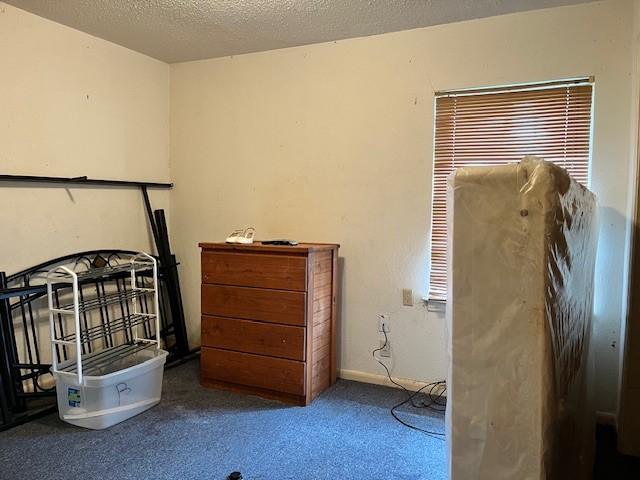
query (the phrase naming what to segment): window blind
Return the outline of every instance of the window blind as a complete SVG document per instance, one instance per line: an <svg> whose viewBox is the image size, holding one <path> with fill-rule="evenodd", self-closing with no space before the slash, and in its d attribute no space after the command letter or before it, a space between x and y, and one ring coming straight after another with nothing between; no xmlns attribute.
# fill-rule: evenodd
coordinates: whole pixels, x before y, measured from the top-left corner
<svg viewBox="0 0 640 480"><path fill-rule="evenodd" d="M526 155L536 155L562 166L578 181L587 185L589 172L592 90L592 85L579 82L569 84L515 89L485 90L437 96L436 103L432 219L431 230L431 260L429 301L446 301L447 271L446 255L447 245L447 218L446 205L447 177L456 168L478 165L483 166L500 165L519 161Z"/></svg>

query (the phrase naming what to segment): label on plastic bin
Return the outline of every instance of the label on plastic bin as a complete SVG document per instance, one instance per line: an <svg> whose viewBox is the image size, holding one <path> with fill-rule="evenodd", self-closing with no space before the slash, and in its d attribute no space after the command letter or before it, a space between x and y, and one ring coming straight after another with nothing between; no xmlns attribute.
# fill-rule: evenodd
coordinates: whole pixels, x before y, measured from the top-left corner
<svg viewBox="0 0 640 480"><path fill-rule="evenodd" d="M74 407L79 407L81 402L80 390L78 389L69 387L68 390L68 400L69 406Z"/></svg>

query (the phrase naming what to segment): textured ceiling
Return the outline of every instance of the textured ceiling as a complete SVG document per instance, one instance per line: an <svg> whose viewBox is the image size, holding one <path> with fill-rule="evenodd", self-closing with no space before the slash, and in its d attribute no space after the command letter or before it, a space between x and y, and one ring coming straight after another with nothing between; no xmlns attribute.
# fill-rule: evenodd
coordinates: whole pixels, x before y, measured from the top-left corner
<svg viewBox="0 0 640 480"><path fill-rule="evenodd" d="M9 4L170 63L239 54L376 34L516 12L585 2L587 0L89 0L4 0Z"/></svg>

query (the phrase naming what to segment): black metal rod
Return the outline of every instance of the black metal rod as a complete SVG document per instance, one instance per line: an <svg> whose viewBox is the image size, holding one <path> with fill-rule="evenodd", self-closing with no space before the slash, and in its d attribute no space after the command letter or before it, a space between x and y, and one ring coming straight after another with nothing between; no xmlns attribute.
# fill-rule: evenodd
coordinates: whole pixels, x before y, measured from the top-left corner
<svg viewBox="0 0 640 480"><path fill-rule="evenodd" d="M5 334L10 327L11 318L10 311L7 300L0 300L0 347L0 379L0 425L10 423L11 419L11 408L15 403L14 383L12 377L11 360L8 349L9 344ZM6 287L6 276L4 272L0 272L0 287Z"/></svg>
<svg viewBox="0 0 640 480"><path fill-rule="evenodd" d="M0 432L14 427L36 419L55 412L57 409L57 404L53 403L55 404L51 405L31 411L26 412L25 414L17 415L8 423L4 424L0 424ZM55 392L51 392L48 396L55 395Z"/></svg>
<svg viewBox="0 0 640 480"><path fill-rule="evenodd" d="M189 351L185 317L181 294L176 258L171 252L164 210L158 208L154 213L159 243L159 253L161 265L165 267L164 271L166 275L166 286L170 304L178 353L181 356L187 355Z"/></svg>
<svg viewBox="0 0 640 480"><path fill-rule="evenodd" d="M10 422L12 417L11 412L9 408L7 394L6 395L7 389L4 383L4 376L0 374L0 426L6 424Z"/></svg>
<svg viewBox="0 0 640 480"><path fill-rule="evenodd" d="M38 183L47 183L66 184L81 185L125 187L143 187L169 189L174 187L173 183L162 183L154 182L134 181L95 179L90 179L85 176L81 177L58 177L42 176L14 175L2 174L0 177L0 182Z"/></svg>
<svg viewBox="0 0 640 480"><path fill-rule="evenodd" d="M183 303L182 302L176 258L171 252L164 210L160 209L153 211L146 186L141 186L145 208L152 233L158 256L160 260L160 266L165 278L165 289L167 293L169 302L169 308L171 312L171 318L174 328L177 351L177 356L185 356L189 351Z"/></svg>
<svg viewBox="0 0 640 480"><path fill-rule="evenodd" d="M141 190L143 195L143 199L147 216L152 232L153 237L157 252L159 257L162 257L160 250L161 245L160 242L158 229L154 217L148 193L146 186L141 186Z"/></svg>
<svg viewBox="0 0 640 480"><path fill-rule="evenodd" d="M31 302L47 293L47 284L42 284L38 285L6 288L0 288L0 300L8 299L24 295L28 295L32 296L27 300ZM125 279L129 278L130 272L116 272L116 273L103 276L101 280L110 280ZM64 288L68 288L69 284L64 282L52 283L52 287L54 291ZM79 286L95 283L94 279L89 278L88 280L83 280L78 282ZM146 275L150 276L151 274L143 271L140 275Z"/></svg>
<svg viewBox="0 0 640 480"><path fill-rule="evenodd" d="M0 303L0 347L0 363L0 373L3 378L3 382L5 390L6 400L10 409L20 411L24 409L25 404L17 399L16 394L23 392L23 386L21 382L15 378L16 371L14 365L18 360L18 353L13 328L13 320L8 299L3 299ZM0 272L0 288L7 287L7 277L4 272ZM6 390L8 387L10 391Z"/></svg>
<svg viewBox="0 0 640 480"><path fill-rule="evenodd" d="M7 277L7 282L11 282L19 277L39 271L46 273L53 265L81 257L87 257L105 253L105 250L90 250L88 251L80 252L67 255L54 259L52 259L37 265L13 274ZM134 255L138 254L140 251L128 250L110 250L107 252L111 252L109 256L115 256L120 259L119 254Z"/></svg>

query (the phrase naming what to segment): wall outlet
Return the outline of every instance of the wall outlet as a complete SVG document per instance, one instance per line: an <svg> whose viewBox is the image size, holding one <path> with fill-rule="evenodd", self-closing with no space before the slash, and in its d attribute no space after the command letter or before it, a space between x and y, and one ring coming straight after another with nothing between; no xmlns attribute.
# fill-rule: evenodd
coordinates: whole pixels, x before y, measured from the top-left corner
<svg viewBox="0 0 640 480"><path fill-rule="evenodd" d="M389 341L387 341L385 346L385 340L380 340L380 348L379 353L380 357L387 357L387 358L391 357L391 346Z"/></svg>
<svg viewBox="0 0 640 480"><path fill-rule="evenodd" d="M403 289L402 294L403 292L403 305L406 306L413 306L414 304L413 297L413 293L412 289Z"/></svg>
<svg viewBox="0 0 640 480"><path fill-rule="evenodd" d="M390 316L387 314L378 314L378 332L382 333L383 332L389 333L390 331Z"/></svg>

